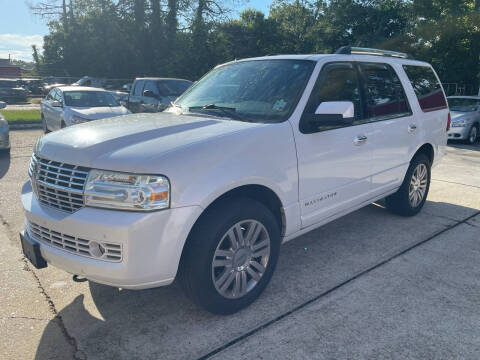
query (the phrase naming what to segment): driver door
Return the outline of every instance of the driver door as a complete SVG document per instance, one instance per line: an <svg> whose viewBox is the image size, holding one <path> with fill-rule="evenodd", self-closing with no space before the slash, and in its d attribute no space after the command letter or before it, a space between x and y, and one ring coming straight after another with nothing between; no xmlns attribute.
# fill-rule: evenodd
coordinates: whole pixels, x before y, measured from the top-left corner
<svg viewBox="0 0 480 360"><path fill-rule="evenodd" d="M370 198L373 154L373 145L370 139L372 132L371 124L365 122L363 103L358 73L353 64L348 62L334 62L323 66L300 121L300 132L296 138L299 179L299 195L301 214L301 227L305 228L343 212L347 212ZM319 105L328 101L351 101L354 105L354 121L350 124L341 123L324 125L318 122L309 121Z"/></svg>

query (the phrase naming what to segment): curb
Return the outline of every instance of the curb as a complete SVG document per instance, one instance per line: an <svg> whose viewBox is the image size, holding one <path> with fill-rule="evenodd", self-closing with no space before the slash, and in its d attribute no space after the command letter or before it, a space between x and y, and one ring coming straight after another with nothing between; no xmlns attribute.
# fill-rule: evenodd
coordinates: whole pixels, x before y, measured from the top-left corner
<svg viewBox="0 0 480 360"><path fill-rule="evenodd" d="M19 130L36 129L42 129L42 124L40 123L32 123L30 124L9 124L9 129L12 130Z"/></svg>

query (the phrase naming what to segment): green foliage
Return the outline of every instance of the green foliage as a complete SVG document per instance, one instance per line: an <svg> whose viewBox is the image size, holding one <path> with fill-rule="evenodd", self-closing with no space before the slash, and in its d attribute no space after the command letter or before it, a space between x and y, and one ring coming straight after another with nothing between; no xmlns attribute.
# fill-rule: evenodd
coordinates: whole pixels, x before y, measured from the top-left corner
<svg viewBox="0 0 480 360"><path fill-rule="evenodd" d="M34 54L36 66L41 73L75 77L86 75L120 78L130 78L147 75L180 77L195 80L217 64L240 58L289 53L330 53L344 45L374 47L409 52L419 59L433 63L443 82L460 82L478 88L480 48L480 0L273 0L268 18L262 12L252 9L244 10L236 20L228 18L229 5L236 5L235 0L218 2L207 0L71 0L60 6L58 16L49 23L50 33L45 37L43 55Z"/></svg>
<svg viewBox="0 0 480 360"><path fill-rule="evenodd" d="M4 117L10 124L24 124L37 123L41 122L41 117L40 110L0 110L0 112Z"/></svg>

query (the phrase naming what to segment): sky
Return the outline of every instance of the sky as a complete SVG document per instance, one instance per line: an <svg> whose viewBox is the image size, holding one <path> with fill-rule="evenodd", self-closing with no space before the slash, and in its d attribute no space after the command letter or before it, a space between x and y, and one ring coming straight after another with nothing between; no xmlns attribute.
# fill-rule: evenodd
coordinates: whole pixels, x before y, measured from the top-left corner
<svg viewBox="0 0 480 360"><path fill-rule="evenodd" d="M43 41L43 36L48 33L48 29L46 25L46 21L32 14L29 9L27 3L35 2L37 0L0 0L0 58L8 58L9 54L15 59L27 61L32 61L31 50L31 45L35 44L41 50ZM246 8L253 8L258 9L267 14L271 0L237 0L237 3L243 4L237 8L238 12Z"/></svg>

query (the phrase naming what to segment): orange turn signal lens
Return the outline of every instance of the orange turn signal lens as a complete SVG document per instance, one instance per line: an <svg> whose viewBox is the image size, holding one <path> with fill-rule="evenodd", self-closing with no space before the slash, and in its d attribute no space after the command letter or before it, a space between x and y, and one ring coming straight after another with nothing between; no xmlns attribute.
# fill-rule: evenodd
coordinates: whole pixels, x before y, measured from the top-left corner
<svg viewBox="0 0 480 360"><path fill-rule="evenodd" d="M152 201L167 200L168 198L168 191L163 191L165 192L156 193L152 193L151 195L151 199Z"/></svg>

